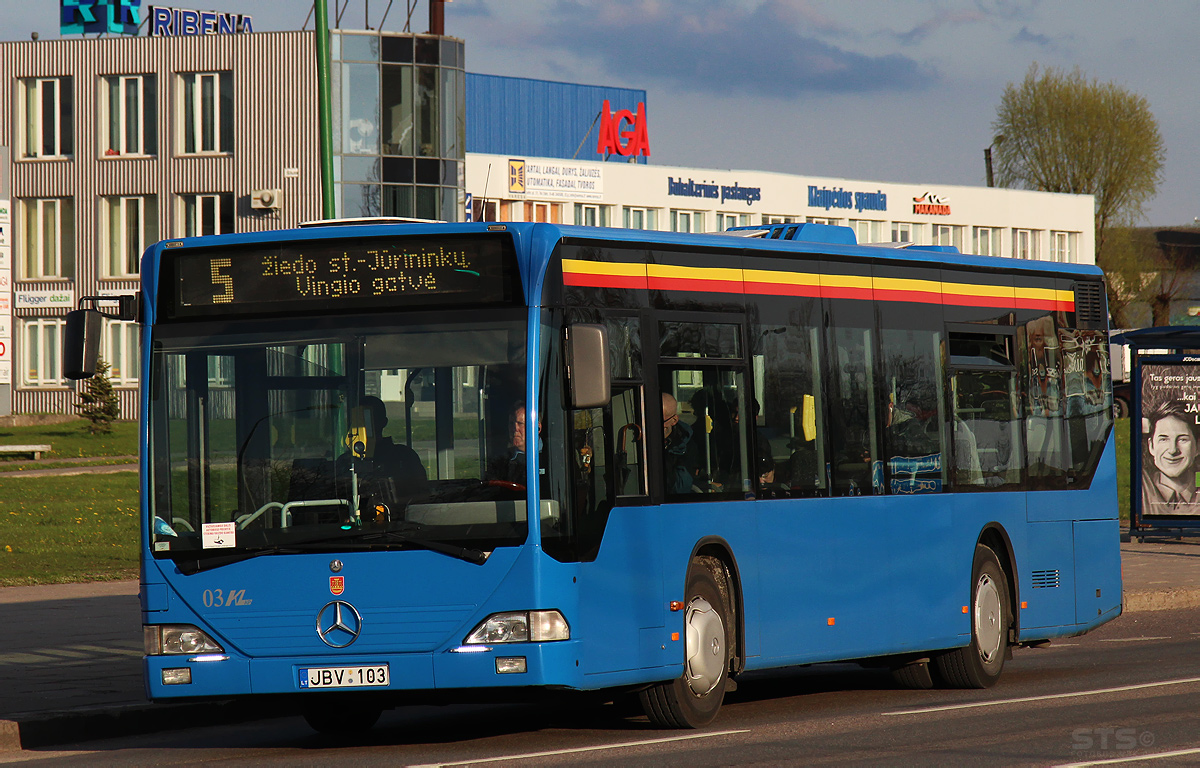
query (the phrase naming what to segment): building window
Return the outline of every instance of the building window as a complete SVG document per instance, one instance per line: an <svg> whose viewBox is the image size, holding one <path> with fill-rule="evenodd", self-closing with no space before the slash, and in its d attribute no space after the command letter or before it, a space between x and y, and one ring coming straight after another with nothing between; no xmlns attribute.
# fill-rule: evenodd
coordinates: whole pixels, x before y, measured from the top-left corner
<svg viewBox="0 0 1200 768"><path fill-rule="evenodd" d="M1040 237L1040 232L1035 230L1025 229L1013 229L1012 233L1013 237L1013 258L1030 259L1035 260L1039 258L1038 245Z"/></svg>
<svg viewBox="0 0 1200 768"><path fill-rule="evenodd" d="M125 197L113 196L102 199L104 238L104 275L108 277L130 277L138 275L141 254L150 244L158 240L158 221L156 200L154 196L133 196Z"/></svg>
<svg viewBox="0 0 1200 768"><path fill-rule="evenodd" d="M704 212L700 211L685 211L671 210L670 214L671 220L671 231L678 232L684 232L701 233L705 231L704 226Z"/></svg>
<svg viewBox="0 0 1200 768"><path fill-rule="evenodd" d="M949 246L957 248L962 252L963 227L959 225L954 225L936 224L934 227L934 238L933 245L942 246Z"/></svg>
<svg viewBox="0 0 1200 768"><path fill-rule="evenodd" d="M1001 256L1000 243L1000 229L993 227L973 227L973 237L974 253L978 255L989 256Z"/></svg>
<svg viewBox="0 0 1200 768"><path fill-rule="evenodd" d="M234 201L232 193L181 194L183 231L182 236L187 237L234 233Z"/></svg>
<svg viewBox="0 0 1200 768"><path fill-rule="evenodd" d="M605 227L609 226L609 213L608 206L588 204L577 204L575 206L575 224L585 226L596 226Z"/></svg>
<svg viewBox="0 0 1200 768"><path fill-rule="evenodd" d="M724 213L718 212L716 215L717 223L716 232L724 231L730 228L740 226L750 226L750 214L742 214Z"/></svg>
<svg viewBox="0 0 1200 768"><path fill-rule="evenodd" d="M64 382L61 371L63 322L63 318L37 318L23 320L20 369L24 372L23 385L31 387L62 386Z"/></svg>
<svg viewBox="0 0 1200 768"><path fill-rule="evenodd" d="M1077 261L1078 233L1073 232L1051 231L1051 260L1055 262L1068 263L1073 263Z"/></svg>
<svg viewBox="0 0 1200 768"><path fill-rule="evenodd" d="M534 222L555 223L561 223L561 204L552 203L524 202L524 221Z"/></svg>
<svg viewBox="0 0 1200 768"><path fill-rule="evenodd" d="M472 216L474 221L498 221L498 203L495 201L490 201L476 198L472 200Z"/></svg>
<svg viewBox="0 0 1200 768"><path fill-rule="evenodd" d="M25 158L57 158L70 157L73 153L72 128L73 105L72 96L72 79L68 77L54 78L31 78L18 81L19 141L21 156Z"/></svg>
<svg viewBox="0 0 1200 768"><path fill-rule="evenodd" d="M809 216L805 219L807 223L814 223L833 226L836 226L840 224L840 219L836 218Z"/></svg>
<svg viewBox="0 0 1200 768"><path fill-rule="evenodd" d="M181 75L182 93L183 152L187 154L226 153L233 151L233 84L231 72L211 72L207 73L185 73Z"/></svg>
<svg viewBox="0 0 1200 768"><path fill-rule="evenodd" d="M101 125L105 131L103 153L107 156L136 155L146 156L157 154L157 104L154 75L122 75L102 77L103 96L100 101Z"/></svg>
<svg viewBox="0 0 1200 768"><path fill-rule="evenodd" d="M71 198L50 198L46 199L28 199L21 201L23 230L20 240L22 252L22 277L29 280L46 279L73 278L74 274L73 209Z"/></svg>
<svg viewBox="0 0 1200 768"><path fill-rule="evenodd" d="M893 222L891 229L891 242L900 243L917 243L919 240L920 224L904 222Z"/></svg>
<svg viewBox="0 0 1200 768"><path fill-rule="evenodd" d="M101 352L101 357L110 364L109 376L112 383L119 386L129 386L138 384L140 368L140 341L139 328L136 322L105 320L105 330Z"/></svg>
<svg viewBox="0 0 1200 768"><path fill-rule="evenodd" d="M644 230L657 230L657 209L650 208L628 207L624 207L623 212L623 222L625 228Z"/></svg>
<svg viewBox="0 0 1200 768"><path fill-rule="evenodd" d="M798 221L798 217L790 216L769 215L765 214L763 216L763 224L768 225L794 223Z"/></svg>
<svg viewBox="0 0 1200 768"><path fill-rule="evenodd" d="M868 220L850 220L849 224L855 231L857 242L862 243L875 243L882 242L882 232L883 222Z"/></svg>

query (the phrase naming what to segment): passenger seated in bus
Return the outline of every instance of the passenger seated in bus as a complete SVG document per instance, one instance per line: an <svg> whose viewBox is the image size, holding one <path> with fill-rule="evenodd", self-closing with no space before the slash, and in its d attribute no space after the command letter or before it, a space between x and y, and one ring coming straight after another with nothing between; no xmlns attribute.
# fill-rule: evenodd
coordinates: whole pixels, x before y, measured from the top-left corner
<svg viewBox="0 0 1200 768"><path fill-rule="evenodd" d="M426 471L415 451L407 445L395 443L390 436L382 435L388 421L385 403L377 397L365 396L360 400L367 439L360 456L348 453L339 458L337 463L338 477L345 477L352 462L358 477L360 497L369 497L368 503L378 502L400 511L413 498L427 494L429 489Z"/></svg>
<svg viewBox="0 0 1200 768"><path fill-rule="evenodd" d="M670 393L661 393L664 436L664 475L665 491L668 495L701 492L695 485L698 466L695 460L695 447L692 441L692 428L679 420L677 401Z"/></svg>

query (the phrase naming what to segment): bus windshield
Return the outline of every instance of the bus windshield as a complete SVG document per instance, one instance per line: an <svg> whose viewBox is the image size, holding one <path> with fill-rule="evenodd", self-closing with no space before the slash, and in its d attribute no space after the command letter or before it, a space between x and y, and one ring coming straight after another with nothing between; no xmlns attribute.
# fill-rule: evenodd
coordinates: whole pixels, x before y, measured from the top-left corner
<svg viewBox="0 0 1200 768"><path fill-rule="evenodd" d="M409 315L389 326L378 318L304 319L311 331L297 332L297 321L184 324L159 326L153 348L149 438L153 446L152 483L153 548L157 557L205 558L243 553L409 547L441 542L483 551L522 543L526 538L524 441L515 425L524 425L522 397L525 391L525 320L519 309L461 313L461 320Z"/></svg>

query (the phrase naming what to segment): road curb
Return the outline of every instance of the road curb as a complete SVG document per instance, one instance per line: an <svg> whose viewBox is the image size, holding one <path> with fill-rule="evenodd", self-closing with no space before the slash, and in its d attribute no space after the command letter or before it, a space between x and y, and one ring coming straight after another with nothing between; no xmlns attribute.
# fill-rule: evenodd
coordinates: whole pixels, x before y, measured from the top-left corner
<svg viewBox="0 0 1200 768"><path fill-rule="evenodd" d="M174 704L141 703L39 713L9 715L9 719L0 720L0 753L109 738L124 737L177 729L240 723L291 715L289 711L270 711L263 708L262 702L221 700L213 702Z"/></svg>
<svg viewBox="0 0 1200 768"><path fill-rule="evenodd" d="M1124 592L1124 611L1130 612L1168 610L1200 607L1200 588L1192 587L1182 587L1157 590L1136 590Z"/></svg>

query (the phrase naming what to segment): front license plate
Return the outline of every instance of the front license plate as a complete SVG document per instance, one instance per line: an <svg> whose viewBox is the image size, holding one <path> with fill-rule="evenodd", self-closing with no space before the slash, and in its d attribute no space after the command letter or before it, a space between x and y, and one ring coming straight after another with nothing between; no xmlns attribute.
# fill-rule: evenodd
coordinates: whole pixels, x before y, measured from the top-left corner
<svg viewBox="0 0 1200 768"><path fill-rule="evenodd" d="M389 668L387 664L368 666L330 667L299 669L299 688L304 689L350 688L365 687L385 687L389 685Z"/></svg>

